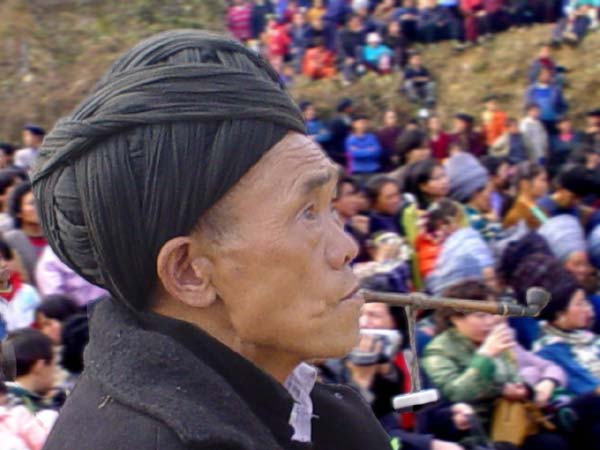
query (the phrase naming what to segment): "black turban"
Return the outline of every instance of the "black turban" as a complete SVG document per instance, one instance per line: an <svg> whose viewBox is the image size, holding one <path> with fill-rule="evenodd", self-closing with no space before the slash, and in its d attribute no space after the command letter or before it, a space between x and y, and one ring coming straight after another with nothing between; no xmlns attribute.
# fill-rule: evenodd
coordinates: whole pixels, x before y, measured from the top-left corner
<svg viewBox="0 0 600 450"><path fill-rule="evenodd" d="M50 246L64 262L89 281L107 289L117 299L136 309L144 308L156 283L156 261L160 248L170 239L190 233L199 220L261 157L290 131L305 133L301 113L282 85L276 72L262 59L236 41L199 31L182 30L163 33L143 41L120 57L103 77L90 96L81 103L70 116L60 120L44 141L32 179L42 225Z"/></svg>

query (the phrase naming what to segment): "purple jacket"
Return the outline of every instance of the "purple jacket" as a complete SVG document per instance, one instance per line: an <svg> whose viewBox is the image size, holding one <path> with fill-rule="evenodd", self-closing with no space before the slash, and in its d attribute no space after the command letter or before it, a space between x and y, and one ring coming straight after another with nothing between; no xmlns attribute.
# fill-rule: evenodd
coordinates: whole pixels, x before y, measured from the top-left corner
<svg viewBox="0 0 600 450"><path fill-rule="evenodd" d="M513 349L519 370L519 375L524 382L532 386L544 379L551 379L557 383L560 387L565 387L567 382L567 378L565 373L562 368L552 362L542 358L516 344Z"/></svg>
<svg viewBox="0 0 600 450"><path fill-rule="evenodd" d="M80 306L84 306L96 299L109 294L106 291L90 283L78 275L58 258L48 245L44 250L38 261L36 269L36 274L37 286L42 296L57 294L61 294L71 296Z"/></svg>

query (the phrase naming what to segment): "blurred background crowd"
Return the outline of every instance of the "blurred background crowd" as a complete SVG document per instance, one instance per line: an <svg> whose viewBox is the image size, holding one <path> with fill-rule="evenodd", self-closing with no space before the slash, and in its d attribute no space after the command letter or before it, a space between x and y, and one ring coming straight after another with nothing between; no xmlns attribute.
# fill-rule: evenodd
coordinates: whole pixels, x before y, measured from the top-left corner
<svg viewBox="0 0 600 450"><path fill-rule="evenodd" d="M456 450L464 448L594 449L600 439L600 294L597 275L600 268L600 109L589 110L584 117L571 117L563 92L570 74L553 59L553 47L564 44L575 45L597 26L598 5L594 1L510 0L370 1L320 0L234 0L225 12L229 33L260 53L279 71L283 83L292 84L297 77L338 79L343 87L370 72L384 75L401 70L404 75L398 93L414 105L415 117L403 116L393 109L367 115L356 100L340 95L333 116L324 117L312 103L298 99L310 135L339 166L340 178L333 206L361 249L352 266L365 288L400 293L416 292L475 300L525 303L527 290L536 285L551 292L551 302L538 318L502 318L486 314L440 310L419 312L415 331L419 362L408 349L409 333L405 311L379 303L365 304L360 317L360 344L345 358L318 362L321 381L347 384L359 391L389 434L392 448L428 450ZM82 354L88 338L86 309L106 294L63 265L46 243L37 214L28 176L46 132L39 124L25 124L21 142L0 142L0 337L3 341L3 382L0 386L0 449L39 449L83 368ZM436 114L437 81L418 51L440 40L453 40L456 53L493 38L493 34L535 22L555 22L552 33L527 63L529 68L520 116L510 116L493 92L482 99L480 111L454 111L451 117ZM394 410L392 399L410 391L416 377L442 394L439 403L414 410Z"/></svg>

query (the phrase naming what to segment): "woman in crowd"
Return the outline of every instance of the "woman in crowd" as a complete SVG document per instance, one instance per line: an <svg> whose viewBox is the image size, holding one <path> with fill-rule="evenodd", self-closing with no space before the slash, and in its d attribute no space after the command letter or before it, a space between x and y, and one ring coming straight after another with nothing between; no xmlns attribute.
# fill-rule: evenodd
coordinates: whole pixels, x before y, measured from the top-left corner
<svg viewBox="0 0 600 450"><path fill-rule="evenodd" d="M517 166L514 183L516 187L517 195L513 205L504 218L503 225L506 228L514 226L523 220L530 229L537 229L548 220L547 215L536 204L537 200L543 197L548 191L548 176L544 167L536 163L530 162L523 162Z"/></svg>
<svg viewBox="0 0 600 450"><path fill-rule="evenodd" d="M370 202L371 208L369 234L372 235L377 232L386 231L392 232L400 234L400 226L398 214L402 200L398 184L395 179L384 175L377 175L368 181L366 187L366 192Z"/></svg>
<svg viewBox="0 0 600 450"><path fill-rule="evenodd" d="M433 203L444 198L448 194L449 186L448 180L444 167L434 159L428 159L411 164L405 168L403 191L406 200L400 212L402 232L410 245L415 248L418 234L420 230L419 225L429 206ZM421 289L422 285L416 254L413 254L412 263L412 274L414 287Z"/></svg>
<svg viewBox="0 0 600 450"><path fill-rule="evenodd" d="M439 326L448 328L432 340L426 348L422 365L428 377L448 401L465 402L472 406L485 429L489 430L496 400L503 398L513 401L523 401L531 399L541 406L547 404L557 386L563 386L566 381L564 372L556 365L524 350L515 342L512 331L502 318L482 312L466 313L440 310L438 314ZM495 295L481 281L467 280L447 288L443 296L476 300L496 301ZM520 448L537 450L544 448L567 449L567 443L560 435L543 431L528 437Z"/></svg>
<svg viewBox="0 0 600 450"><path fill-rule="evenodd" d="M8 201L9 212L13 218L15 229L9 231L3 234L6 242L16 253L20 259L24 269L23 274L25 280L31 284L35 284L35 268L37 261L47 244L41 228L33 195L31 189L31 184L27 181L16 186L12 191Z"/></svg>

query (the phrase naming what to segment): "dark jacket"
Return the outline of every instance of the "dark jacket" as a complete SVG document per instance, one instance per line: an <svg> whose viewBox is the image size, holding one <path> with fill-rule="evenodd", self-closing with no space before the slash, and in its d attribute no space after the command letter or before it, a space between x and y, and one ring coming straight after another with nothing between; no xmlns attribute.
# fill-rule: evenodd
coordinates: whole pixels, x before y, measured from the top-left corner
<svg viewBox="0 0 600 450"><path fill-rule="evenodd" d="M314 407L312 426L313 445L291 441L293 430L288 422L294 401L284 387L251 363L194 326L180 321L149 313L135 315L111 300L102 300L94 309L90 324L90 343L85 353L85 369L79 383L73 391L48 439L45 450L172 450L195 449L230 450L323 449L390 450L389 439L362 399L348 387L316 384L311 395Z"/></svg>

